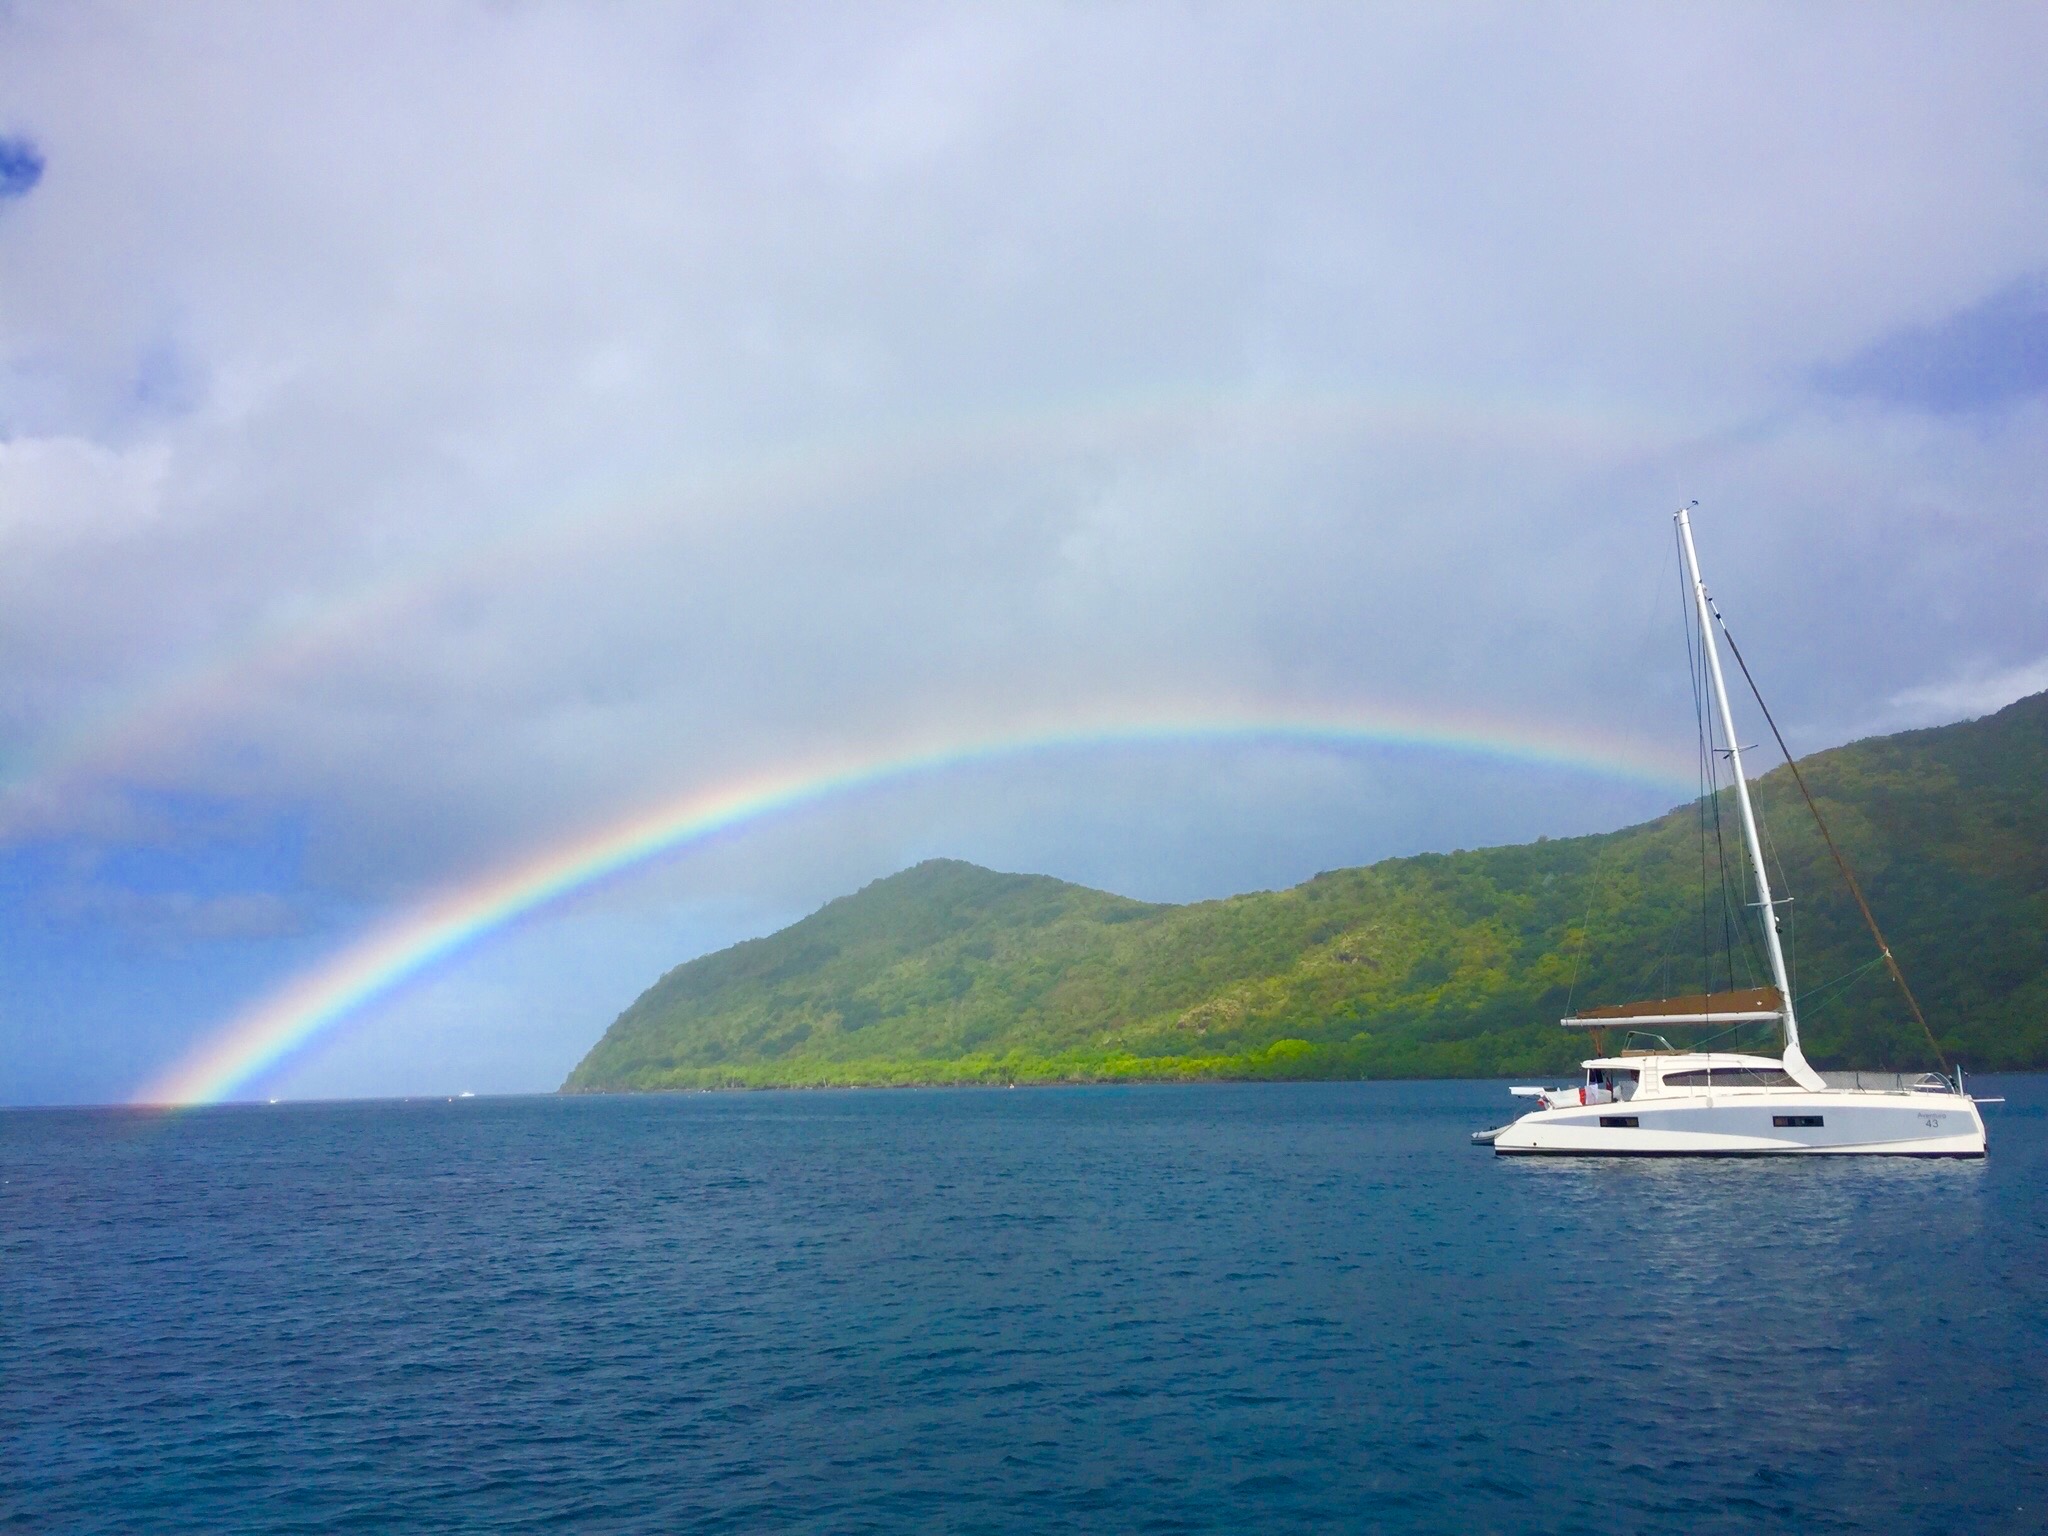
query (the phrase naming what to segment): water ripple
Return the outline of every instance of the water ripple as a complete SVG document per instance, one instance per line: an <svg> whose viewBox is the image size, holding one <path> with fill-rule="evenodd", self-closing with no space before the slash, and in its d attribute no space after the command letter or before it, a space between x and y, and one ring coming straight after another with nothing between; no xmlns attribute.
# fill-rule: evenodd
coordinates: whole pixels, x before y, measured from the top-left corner
<svg viewBox="0 0 2048 1536"><path fill-rule="evenodd" d="M2048 1492L2034 1430L2048 1415L2048 1079L2008 1079L1988 1163L1499 1163L1463 1140L1504 1102L1490 1084L1350 1085L808 1094L306 1106L209 1111L165 1122L122 1112L0 1113L1 1522L9 1529L95 1532L628 1531L2038 1531Z"/></svg>

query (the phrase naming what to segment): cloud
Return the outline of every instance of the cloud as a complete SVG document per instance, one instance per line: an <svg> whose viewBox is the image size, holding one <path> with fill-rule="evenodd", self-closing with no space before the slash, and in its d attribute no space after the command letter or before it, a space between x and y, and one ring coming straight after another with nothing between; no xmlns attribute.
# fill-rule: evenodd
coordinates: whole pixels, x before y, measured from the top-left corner
<svg viewBox="0 0 2048 1536"><path fill-rule="evenodd" d="M1940 683L1906 689L1890 698L1891 707L1921 723L1939 723L1962 718L1974 718L1993 713L2016 701L2048 689L2048 655L2027 663L1990 672L1977 671Z"/></svg>
<svg viewBox="0 0 2048 1536"><path fill-rule="evenodd" d="M167 448L158 442L120 450L82 437L33 437L0 442L0 537L10 549L34 555L34 546L76 541L107 542L133 538L158 510L161 483L167 467Z"/></svg>
<svg viewBox="0 0 2048 1536"><path fill-rule="evenodd" d="M301 919L288 901L274 892L238 892L204 896L185 891L144 891L122 886L98 883L77 885L53 894L44 909L59 922L109 927L159 944L280 937L300 931Z"/></svg>
<svg viewBox="0 0 2048 1536"><path fill-rule="evenodd" d="M198 796L305 829L289 895L307 911L385 909L691 786L948 724L1202 696L1382 702L1647 734L1687 731L1665 513L1695 496L1708 574L1794 739L1819 746L1920 681L2048 649L2047 403L2028 369L2048 246L2034 12L1372 8L516 7L449 2L320 10L74 7L0 20L0 89L62 170L0 228L0 724L15 777L0 796L14 854L54 838L119 849L152 805ZM1406 826L1457 842L1497 825L1498 786L1439 764L1336 793L1278 771L1238 796L1076 764L1036 824L1006 788L915 805L883 830L833 822L715 868L742 910L789 912L912 851L921 815L960 846L1083 874L1087 848L1052 820L1137 828L1101 876L1188 895L1402 847ZM1569 826L1626 813L1599 786L1555 784L1527 812Z"/></svg>

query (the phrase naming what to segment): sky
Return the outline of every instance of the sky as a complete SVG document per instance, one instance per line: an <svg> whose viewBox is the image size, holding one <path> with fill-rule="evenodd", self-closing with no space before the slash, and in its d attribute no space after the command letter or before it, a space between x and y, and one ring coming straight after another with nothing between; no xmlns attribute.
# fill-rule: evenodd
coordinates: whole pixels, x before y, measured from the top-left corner
<svg viewBox="0 0 2048 1536"><path fill-rule="evenodd" d="M1047 873L1153 900L1202 900L1391 855L1607 829L1686 799L1693 743L1670 512L1691 500L1706 574L1796 750L1985 713L2048 682L2048 111L2038 86L2048 15L2040 6L1051 5L17 4L0 21L0 1103L122 1102L312 975L462 893L671 804L769 781L841 783L533 900L347 1008L233 1092L282 1097L548 1090L660 973L931 855ZM1364 721L1355 732L1164 728L1214 722Z"/></svg>

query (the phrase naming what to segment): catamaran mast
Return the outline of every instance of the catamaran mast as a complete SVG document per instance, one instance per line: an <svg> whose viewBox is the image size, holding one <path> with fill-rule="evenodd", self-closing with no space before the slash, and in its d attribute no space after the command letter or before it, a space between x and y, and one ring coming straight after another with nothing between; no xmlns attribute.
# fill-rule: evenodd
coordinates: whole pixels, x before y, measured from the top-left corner
<svg viewBox="0 0 2048 1536"><path fill-rule="evenodd" d="M1700 571L1687 510L1682 508L1675 514L1695 599L1712 685L1724 733L1747 846L1774 980L1782 1001L1785 1069L1800 1085L1812 1089L1825 1088L1825 1081L1806 1061L1801 1050L1791 988L1757 826L1742 762L1715 636L1712 607Z"/></svg>

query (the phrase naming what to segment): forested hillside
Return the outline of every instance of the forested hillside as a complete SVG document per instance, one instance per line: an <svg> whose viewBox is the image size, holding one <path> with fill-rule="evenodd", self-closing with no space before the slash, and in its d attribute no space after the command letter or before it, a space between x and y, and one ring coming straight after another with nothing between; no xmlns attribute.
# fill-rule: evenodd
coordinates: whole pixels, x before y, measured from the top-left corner
<svg viewBox="0 0 2048 1536"><path fill-rule="evenodd" d="M1396 860L1323 874L1295 888L1184 906L1149 905L1047 878L936 860L875 883L781 932L678 966L624 1012L568 1079L570 1092L742 1085L1188 1077L1490 1075L1559 1069L1585 1045L1555 1023L1568 1008L1769 979L1756 942L1723 943L1749 895L1724 889L1708 807L1687 805L1654 822L1603 835ZM1805 759L1801 766L1948 1054L1979 1070L2048 1066L2048 693L1976 721L1859 742ZM1793 904L1787 922L1809 1055L1820 1065L1931 1065L1932 1053L1892 984L1785 768L1758 780L1758 804ZM1719 844L1735 859L1737 834L1729 811Z"/></svg>

